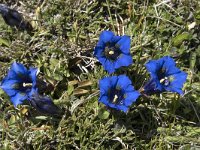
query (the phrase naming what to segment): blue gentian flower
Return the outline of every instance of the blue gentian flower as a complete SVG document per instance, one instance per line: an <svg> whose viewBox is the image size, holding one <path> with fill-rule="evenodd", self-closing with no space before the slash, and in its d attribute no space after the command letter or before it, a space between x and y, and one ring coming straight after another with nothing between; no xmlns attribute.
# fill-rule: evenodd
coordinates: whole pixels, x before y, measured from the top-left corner
<svg viewBox="0 0 200 150"><path fill-rule="evenodd" d="M132 57L130 54L130 45L131 41L129 36L123 35L125 36L115 36L113 32L109 31L104 31L100 34L100 38L94 50L94 54L102 65L103 65L104 69L111 73L115 72L115 70L123 66L128 66L133 63Z"/></svg>
<svg viewBox="0 0 200 150"><path fill-rule="evenodd" d="M40 95L37 92L33 91L32 92L30 95L32 96L29 96L29 101L32 106L37 110L42 113L49 115L53 115L53 116L61 114L61 110L57 107L49 97Z"/></svg>
<svg viewBox="0 0 200 150"><path fill-rule="evenodd" d="M3 80L0 87L10 96L11 100L15 107L19 104L23 103L24 100L28 99L28 98L30 95L31 91L37 91L36 84L36 77L38 69L34 68L30 68L29 71L23 64L15 62L14 62L11 67L7 75Z"/></svg>
<svg viewBox="0 0 200 150"><path fill-rule="evenodd" d="M160 92L167 91L175 92L181 94L183 94L182 88L184 83L186 82L187 74L176 67L176 65L173 59L169 56L165 56L157 60L151 60L145 65L147 69L150 73L151 77L150 81L144 86L144 92L147 94L152 94L156 92Z"/></svg>
<svg viewBox="0 0 200 150"><path fill-rule="evenodd" d="M99 102L101 102L105 104L106 106L127 112L128 111L128 107L134 102L136 101L140 94L138 91L134 90L134 88L132 85L131 81L128 77L124 75L122 75L118 76L106 77L99 81L100 91L100 95Z"/></svg>

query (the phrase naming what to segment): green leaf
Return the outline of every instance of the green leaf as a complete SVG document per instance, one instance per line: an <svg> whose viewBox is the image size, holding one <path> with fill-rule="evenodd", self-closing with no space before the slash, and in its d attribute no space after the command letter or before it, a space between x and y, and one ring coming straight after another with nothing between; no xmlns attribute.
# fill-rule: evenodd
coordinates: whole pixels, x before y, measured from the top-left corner
<svg viewBox="0 0 200 150"><path fill-rule="evenodd" d="M195 19L199 21L200 21L200 10L198 9L197 9L194 14Z"/></svg>
<svg viewBox="0 0 200 150"><path fill-rule="evenodd" d="M51 57L50 63L53 67L58 66L60 63L58 59L52 58Z"/></svg>
<svg viewBox="0 0 200 150"><path fill-rule="evenodd" d="M71 95L72 94L74 90L74 86L72 85L68 85L68 87L67 91L68 95Z"/></svg>
<svg viewBox="0 0 200 150"><path fill-rule="evenodd" d="M4 45L8 47L10 46L10 45L9 41L2 38L0 38L0 45L4 46L2 45Z"/></svg>
<svg viewBox="0 0 200 150"><path fill-rule="evenodd" d="M183 22L183 19L181 17L177 17L176 19L175 17L175 21L180 24L184 23Z"/></svg>
<svg viewBox="0 0 200 150"><path fill-rule="evenodd" d="M195 52L191 52L190 55L190 69L193 70L194 70L194 69L196 62L196 53Z"/></svg>
<svg viewBox="0 0 200 150"><path fill-rule="evenodd" d="M181 45L183 41L190 39L190 34L188 32L184 32L184 33L178 35L172 39L173 45L176 46L180 46Z"/></svg>
<svg viewBox="0 0 200 150"><path fill-rule="evenodd" d="M107 119L109 117L110 113L107 111L103 109L100 109L98 115L99 118L102 119Z"/></svg>

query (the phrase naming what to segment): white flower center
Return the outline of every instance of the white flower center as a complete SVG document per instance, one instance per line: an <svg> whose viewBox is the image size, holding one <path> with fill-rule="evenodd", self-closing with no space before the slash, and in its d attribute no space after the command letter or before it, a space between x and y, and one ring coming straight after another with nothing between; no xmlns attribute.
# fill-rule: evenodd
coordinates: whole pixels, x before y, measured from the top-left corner
<svg viewBox="0 0 200 150"><path fill-rule="evenodd" d="M32 87L32 83L23 83L23 87Z"/></svg>
<svg viewBox="0 0 200 150"><path fill-rule="evenodd" d="M160 82L161 84L165 82L167 79L168 81L168 77L165 77L161 79Z"/></svg>
<svg viewBox="0 0 200 150"><path fill-rule="evenodd" d="M111 49L109 52L109 55L113 55L114 53L113 49L112 51Z"/></svg>
<svg viewBox="0 0 200 150"><path fill-rule="evenodd" d="M115 95L113 101L113 103L116 103L118 99L118 97L119 96Z"/></svg>
<svg viewBox="0 0 200 150"><path fill-rule="evenodd" d="M171 82L174 80L174 76L168 76L170 77L165 77L160 80L160 83L166 85L164 86L168 86L170 83Z"/></svg>

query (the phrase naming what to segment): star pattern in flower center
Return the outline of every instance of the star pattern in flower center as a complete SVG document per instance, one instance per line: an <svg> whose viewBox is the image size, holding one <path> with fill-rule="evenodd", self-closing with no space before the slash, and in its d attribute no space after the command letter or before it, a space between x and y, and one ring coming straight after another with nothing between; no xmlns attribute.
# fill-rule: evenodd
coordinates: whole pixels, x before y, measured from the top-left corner
<svg viewBox="0 0 200 150"><path fill-rule="evenodd" d="M115 46L111 46L109 43L105 45L108 45L105 47L105 51L104 54L108 60L112 61L116 61L119 57L121 53L119 47L119 45L118 47L116 43Z"/></svg>

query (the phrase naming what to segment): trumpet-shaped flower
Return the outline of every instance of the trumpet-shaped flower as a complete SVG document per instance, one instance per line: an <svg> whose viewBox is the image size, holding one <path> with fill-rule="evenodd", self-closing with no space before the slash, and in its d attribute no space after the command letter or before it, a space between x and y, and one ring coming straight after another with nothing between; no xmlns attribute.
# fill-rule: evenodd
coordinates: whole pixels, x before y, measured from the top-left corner
<svg viewBox="0 0 200 150"><path fill-rule="evenodd" d="M175 92L181 94L183 94L182 88L184 83L186 82L187 74L176 67L176 65L173 59L169 56L165 56L157 60L151 60L145 65L151 76L151 80L144 86L144 92L148 94L152 94L156 92L160 92L167 91Z"/></svg>
<svg viewBox="0 0 200 150"><path fill-rule="evenodd" d="M99 102L101 102L105 104L106 106L127 112L130 105L132 105L132 103L136 101L140 94L138 91L134 90L134 88L130 80L127 76L123 75L121 75L119 76L105 77L99 81L100 91L100 95Z"/></svg>
<svg viewBox="0 0 200 150"><path fill-rule="evenodd" d="M7 75L3 80L0 87L5 91L10 98L15 107L19 104L23 103L24 100L28 99L28 98L30 95L31 91L37 91L36 84L36 77L38 69L34 68L30 68L29 71L23 64L15 62L14 62L11 67Z"/></svg>
<svg viewBox="0 0 200 150"><path fill-rule="evenodd" d="M133 63L132 57L130 54L130 45L131 41L129 36L123 35L125 36L115 36L113 32L109 31L104 31L100 34L100 38L94 50L94 54L102 65L103 65L104 69L111 73L115 72L115 70L123 66L128 66Z"/></svg>

